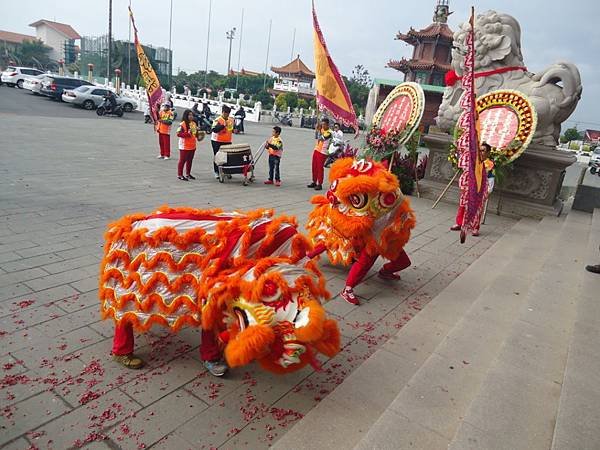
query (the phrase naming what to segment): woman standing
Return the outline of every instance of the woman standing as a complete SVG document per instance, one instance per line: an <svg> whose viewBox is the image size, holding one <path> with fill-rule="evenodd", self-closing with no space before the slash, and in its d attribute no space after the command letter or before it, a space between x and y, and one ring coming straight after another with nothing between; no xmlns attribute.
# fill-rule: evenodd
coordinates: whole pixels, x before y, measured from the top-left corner
<svg viewBox="0 0 600 450"><path fill-rule="evenodd" d="M180 156L178 164L178 179L185 181L193 180L196 178L191 175L191 169L196 147L196 143L204 138L204 133L199 130L194 120L194 115L192 111L188 109L184 111L183 120L180 124L177 130L177 135L179 138L179 148ZM183 174L185 170L186 175Z"/></svg>

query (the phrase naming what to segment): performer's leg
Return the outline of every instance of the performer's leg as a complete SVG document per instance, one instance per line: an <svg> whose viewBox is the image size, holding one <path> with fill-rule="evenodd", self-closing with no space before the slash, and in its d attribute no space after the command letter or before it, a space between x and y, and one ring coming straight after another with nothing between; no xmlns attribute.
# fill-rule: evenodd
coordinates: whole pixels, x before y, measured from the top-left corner
<svg viewBox="0 0 600 450"><path fill-rule="evenodd" d="M183 176L183 171L184 165L186 158L186 152L188 151L183 150L179 150L180 155L178 163L178 176L181 177Z"/></svg>
<svg viewBox="0 0 600 450"><path fill-rule="evenodd" d="M127 355L133 353L134 345L134 335L132 326L129 322L124 324L119 324L115 326L115 332L113 340L112 355Z"/></svg>
<svg viewBox="0 0 600 450"><path fill-rule="evenodd" d="M169 134L165 134L161 136L163 136L164 146L165 150L164 151L164 156L168 158L170 158L170 136Z"/></svg>
<svg viewBox="0 0 600 450"><path fill-rule="evenodd" d="M218 343L216 334L212 331L202 330L201 335L200 356L203 361L205 366L210 373L215 376L223 376L227 370L227 366L222 357L222 352Z"/></svg>
<svg viewBox="0 0 600 450"><path fill-rule="evenodd" d="M359 305L360 303L358 299L353 292L353 288L360 283L369 270L373 265L379 255L369 255L364 249L355 263L351 267L346 282L346 286L340 295L343 299L352 304Z"/></svg>
<svg viewBox="0 0 600 450"><path fill-rule="evenodd" d="M195 155L195 150L190 150L186 152L188 153L187 157L186 165L187 170L186 174L188 177L191 173L191 171L193 159Z"/></svg>
<svg viewBox="0 0 600 450"><path fill-rule="evenodd" d="M129 322L124 324L116 325L113 341L112 355L114 360L124 366L131 369L138 369L144 366L145 362L141 359L133 355L134 341L133 327Z"/></svg>
<svg viewBox="0 0 600 450"><path fill-rule="evenodd" d="M211 143L214 156L218 152L221 145L221 143L216 141L211 140ZM214 174L217 175L218 175L218 167L213 161L213 166Z"/></svg>
<svg viewBox="0 0 600 450"><path fill-rule="evenodd" d="M158 137L160 153L160 157L164 157L164 147L163 140L162 136L164 136L160 133L158 133Z"/></svg>
<svg viewBox="0 0 600 450"><path fill-rule="evenodd" d="M395 260L387 262L379 272L379 277L384 279L391 280L399 280L400 276L395 273L405 269L409 267L411 263L410 259L403 249L401 253Z"/></svg>
<svg viewBox="0 0 600 450"><path fill-rule="evenodd" d="M318 156L318 152L315 150L312 155L312 182L306 187L313 188L317 185L316 179L318 168L317 170Z"/></svg>
<svg viewBox="0 0 600 450"><path fill-rule="evenodd" d="M324 166L327 156L319 152L317 152L317 159L318 157L317 165L317 169L316 182L317 186L321 186L323 184L324 176Z"/></svg>

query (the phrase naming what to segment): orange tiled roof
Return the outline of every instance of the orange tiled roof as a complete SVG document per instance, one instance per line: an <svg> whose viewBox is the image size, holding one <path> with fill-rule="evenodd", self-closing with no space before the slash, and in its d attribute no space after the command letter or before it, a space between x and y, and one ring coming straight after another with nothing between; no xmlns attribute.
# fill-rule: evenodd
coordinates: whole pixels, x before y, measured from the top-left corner
<svg viewBox="0 0 600 450"><path fill-rule="evenodd" d="M81 39L81 37L70 25L62 23L51 21L44 19L34 22L28 26L35 27L39 26L44 24L52 28L70 39Z"/></svg>
<svg viewBox="0 0 600 450"><path fill-rule="evenodd" d="M443 71L447 71L451 70L451 64L445 64L429 62L419 62L412 60L408 60L404 58L398 60L390 60L387 65L387 67L393 68L406 73L409 69L414 70L430 70L435 69Z"/></svg>
<svg viewBox="0 0 600 450"><path fill-rule="evenodd" d="M284 66L278 67L271 67L271 70L276 73L282 73L301 74L313 77L316 75L301 61L299 54L296 59Z"/></svg>
<svg viewBox="0 0 600 450"><path fill-rule="evenodd" d="M0 30L0 41L4 41L19 44L25 41L30 40L36 40L38 37L23 34Z"/></svg>

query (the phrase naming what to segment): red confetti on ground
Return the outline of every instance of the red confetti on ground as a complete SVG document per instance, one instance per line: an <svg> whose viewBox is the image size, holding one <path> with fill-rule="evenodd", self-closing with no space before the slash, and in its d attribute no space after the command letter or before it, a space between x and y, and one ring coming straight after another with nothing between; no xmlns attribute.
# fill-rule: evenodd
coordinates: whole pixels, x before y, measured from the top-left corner
<svg viewBox="0 0 600 450"><path fill-rule="evenodd" d="M80 448L87 444L92 442L105 440L109 438L105 435L101 433L95 432L90 432L82 442L79 438L73 444L74 447Z"/></svg>
<svg viewBox="0 0 600 450"><path fill-rule="evenodd" d="M6 371L10 370L17 364L15 363L7 363L3 365L3 369Z"/></svg>
<svg viewBox="0 0 600 450"><path fill-rule="evenodd" d="M98 398L103 394L97 391L86 391L85 393L81 395L79 399L79 403L83 405L89 402Z"/></svg>
<svg viewBox="0 0 600 450"><path fill-rule="evenodd" d="M17 306L21 309L26 308L32 305L32 304L36 302L33 300L22 300L24 301L17 302L13 302L13 304ZM14 308L13 310L15 310Z"/></svg>
<svg viewBox="0 0 600 450"><path fill-rule="evenodd" d="M36 439L47 434L46 433L45 431L35 431L37 432L32 431L27 433L27 437L32 439Z"/></svg>
<svg viewBox="0 0 600 450"><path fill-rule="evenodd" d="M8 334L8 332L1 330L0 331L0 336L4 336Z"/></svg>

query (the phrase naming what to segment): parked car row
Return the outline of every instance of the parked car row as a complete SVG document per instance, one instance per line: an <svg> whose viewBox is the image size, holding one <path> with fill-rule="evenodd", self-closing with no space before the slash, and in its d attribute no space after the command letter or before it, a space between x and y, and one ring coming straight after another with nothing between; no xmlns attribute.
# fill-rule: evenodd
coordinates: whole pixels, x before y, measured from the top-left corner
<svg viewBox="0 0 600 450"><path fill-rule="evenodd" d="M29 90L36 95L41 95L82 107L87 110L93 110L102 105L104 98L109 93L109 88L97 85L82 79L45 73L39 70L32 68L9 66L1 75L1 81L7 85ZM115 94L117 102L124 112L131 112L137 108L137 103L133 98L119 96Z"/></svg>

